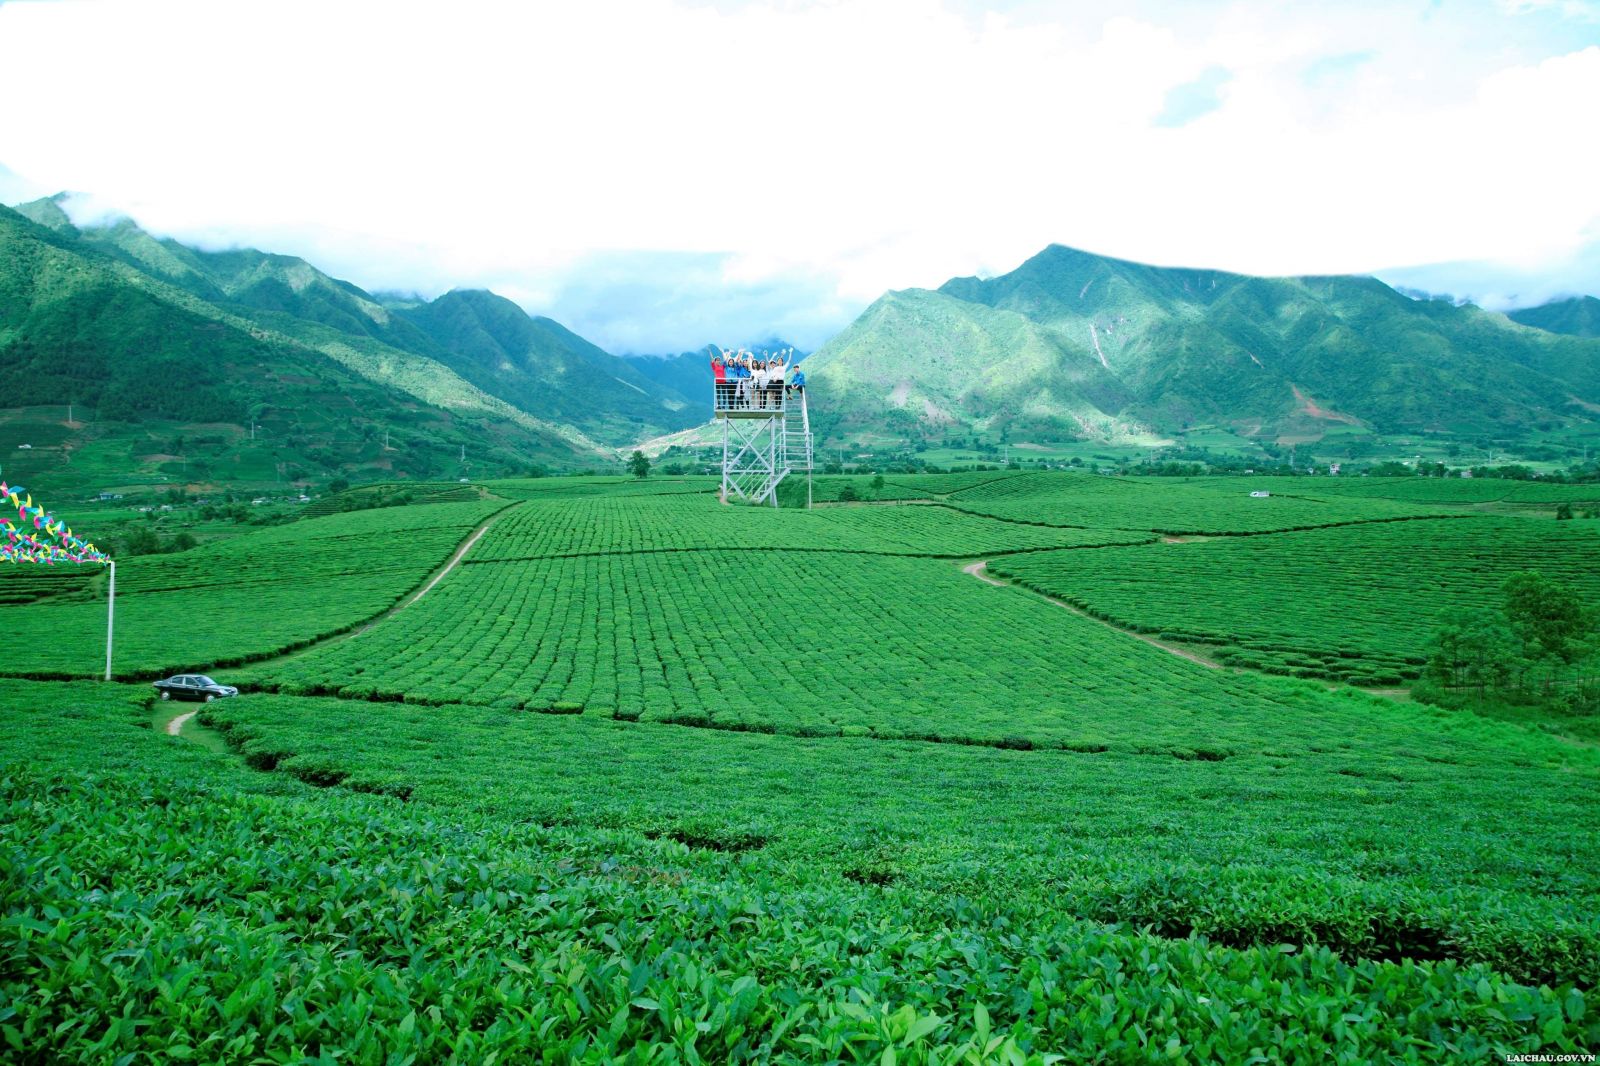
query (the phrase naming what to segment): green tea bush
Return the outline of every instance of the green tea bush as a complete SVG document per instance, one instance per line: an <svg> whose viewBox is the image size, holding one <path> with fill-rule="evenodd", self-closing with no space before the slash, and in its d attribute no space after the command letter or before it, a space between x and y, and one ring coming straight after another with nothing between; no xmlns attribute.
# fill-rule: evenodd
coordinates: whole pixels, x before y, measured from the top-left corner
<svg viewBox="0 0 1600 1066"><path fill-rule="evenodd" d="M289 650L356 626L391 606L441 564L473 528L506 504L495 501L391 508L334 515L252 532L176 555L138 557L118 564L114 664L117 677L142 677L235 664ZM36 635L7 643L0 674L37 677L94 677L104 668L106 620L103 581L72 594L4 608L7 633ZM8 568L0 574L0 589L31 580Z"/></svg>
<svg viewBox="0 0 1600 1066"><path fill-rule="evenodd" d="M1487 965L1424 959L1356 959L1313 944L1228 945L1205 935L1098 923L1012 893L1009 877L982 894L920 889L881 843L840 859L847 872L773 864L762 827L744 829L724 812L661 834L588 824L582 815L540 823L467 809L414 796L406 803L264 774L129 724L134 710L117 690L11 682L0 688L0 711L12 743L0 755L0 1036L14 1062L769 1061L953 1062L1338 1061L1496 1062L1509 1053L1574 1054L1600 1041L1600 1024L1579 987L1522 985ZM1040 753L964 750L947 757L1036 761ZM1142 899L1182 896L1184 887L1148 879ZM795 745L789 738L727 737L727 742Z"/></svg>
<svg viewBox="0 0 1600 1066"><path fill-rule="evenodd" d="M1420 675L1436 628L1451 614L1467 609L1499 606L1506 576L1533 568L1574 589L1590 603L1600 603L1600 529L1524 519L1483 517L1379 524L1182 544L1018 555L992 561L989 569L1126 627L1174 639L1223 646L1217 657L1233 665L1368 684L1391 684Z"/></svg>
<svg viewBox="0 0 1600 1066"><path fill-rule="evenodd" d="M1440 515L1441 508L1406 502L1328 494L1319 496L1276 493L1262 499L1249 494L1260 487L1247 478L1242 485L1224 488L1207 480L1187 482L1161 478L1116 478L1066 472L1037 472L986 482L947 496L949 506L1011 520L1049 525L1149 530L1174 535L1228 535L1302 529Z"/></svg>

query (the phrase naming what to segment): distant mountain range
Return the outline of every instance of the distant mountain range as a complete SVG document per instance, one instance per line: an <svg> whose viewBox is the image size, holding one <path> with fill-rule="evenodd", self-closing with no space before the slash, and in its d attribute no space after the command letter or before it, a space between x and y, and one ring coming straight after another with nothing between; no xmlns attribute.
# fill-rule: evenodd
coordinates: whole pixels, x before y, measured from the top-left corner
<svg viewBox="0 0 1600 1066"><path fill-rule="evenodd" d="M1508 317L1520 323L1556 333L1588 338L1600 338L1600 300L1592 296L1583 296L1551 302L1540 306L1509 312Z"/></svg>
<svg viewBox="0 0 1600 1066"><path fill-rule="evenodd" d="M128 219L79 228L55 197L0 210L0 444L9 472L101 484L178 479L193 483L306 483L329 477L432 477L609 464L638 442L685 443L706 437L710 346L676 355L619 357L487 290L454 290L434 300L367 292L298 258L249 249L207 251L150 235ZM1267 278L1148 266L1052 245L1007 275L887 293L806 361L815 426L833 437L866 433L929 440L983 436L1150 445L1204 425L1249 438L1315 439L1326 431L1514 436L1529 427L1592 422L1600 412L1600 300L1585 296L1502 315L1442 298L1413 298L1368 277ZM66 419L66 404L94 418ZM787 347L774 339L749 348Z"/></svg>
<svg viewBox="0 0 1600 1066"><path fill-rule="evenodd" d="M54 197L0 210L0 408L74 404L94 411L96 430L80 432L57 449L63 459L77 449L104 450L107 423L213 426L207 436L235 440L253 422L257 439L273 441L272 477L303 480L332 474L436 476L459 471L440 456L472 454L476 472L520 470L535 462L569 466L614 461L618 447L693 424L703 413L681 395L546 318L532 318L510 301L483 291L453 291L433 301L374 296L299 259L250 249L207 252L147 234L129 219L79 229ZM232 466L262 467L241 455L220 453L200 467L221 476ZM14 435L41 435L25 427L0 432L0 447Z"/></svg>
<svg viewBox="0 0 1600 1066"><path fill-rule="evenodd" d="M807 361L818 407L844 431L890 426L912 435L1007 431L1048 438L1086 437L1139 444L1205 424L1220 424L1244 436L1311 435L1340 424L1380 431L1473 433L1554 420L1589 419L1600 410L1600 342L1593 340L1595 300L1575 301L1507 316L1441 300L1414 300L1369 277L1259 278L1213 271L1151 267L1056 245L999 278L955 278L935 291L910 289L884 295Z"/></svg>

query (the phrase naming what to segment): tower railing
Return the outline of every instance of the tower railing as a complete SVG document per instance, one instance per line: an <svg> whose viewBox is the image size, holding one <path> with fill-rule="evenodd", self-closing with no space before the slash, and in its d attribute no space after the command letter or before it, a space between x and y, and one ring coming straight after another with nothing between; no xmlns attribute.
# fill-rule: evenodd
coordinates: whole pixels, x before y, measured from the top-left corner
<svg viewBox="0 0 1600 1066"><path fill-rule="evenodd" d="M777 486L794 471L806 472L809 508L812 441L804 389L777 382L762 385L754 378L743 378L713 383L714 416L723 425L722 498L725 503L737 499L777 507Z"/></svg>

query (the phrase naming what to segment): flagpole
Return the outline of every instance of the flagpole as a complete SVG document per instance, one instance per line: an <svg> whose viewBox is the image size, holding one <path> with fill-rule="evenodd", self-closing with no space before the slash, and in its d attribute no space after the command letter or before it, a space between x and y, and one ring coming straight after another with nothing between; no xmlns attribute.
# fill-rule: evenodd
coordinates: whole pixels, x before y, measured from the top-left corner
<svg viewBox="0 0 1600 1066"><path fill-rule="evenodd" d="M105 680L110 681L112 676L113 627L114 619L115 581L115 560L109 562L109 584L107 626Z"/></svg>

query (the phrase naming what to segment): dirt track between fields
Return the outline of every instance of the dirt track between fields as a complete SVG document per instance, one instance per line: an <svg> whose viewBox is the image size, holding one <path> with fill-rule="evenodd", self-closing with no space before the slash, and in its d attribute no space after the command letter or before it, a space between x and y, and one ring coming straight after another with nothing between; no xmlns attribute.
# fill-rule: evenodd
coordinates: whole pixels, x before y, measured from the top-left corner
<svg viewBox="0 0 1600 1066"><path fill-rule="evenodd" d="M177 716L167 723L165 731L167 735L174 736L179 736L182 727L195 717L198 712L197 710L187 712Z"/></svg>
<svg viewBox="0 0 1600 1066"><path fill-rule="evenodd" d="M444 565L417 591L404 597L401 601L374 618L349 630L329 635L293 650L253 660L248 665L277 662L297 657L358 636L387 621L406 608L418 601L454 570L485 532L503 515L514 508L516 504L511 504L490 516L459 545Z"/></svg>
<svg viewBox="0 0 1600 1066"><path fill-rule="evenodd" d="M1013 587L1121 634L1134 638L1175 656L1185 659L1203 667L1216 670L1224 669L1223 665L1191 651L1168 644L1150 636L1135 632L1094 616L1081 609L1061 600L990 577L986 571L988 560L981 560L963 567L964 572L987 584L1001 588Z"/></svg>
<svg viewBox="0 0 1600 1066"><path fill-rule="evenodd" d="M456 551L441 570L422 588L414 595L402 601L383 617L386 618L419 600L453 570L493 523L493 517L477 529Z"/></svg>

